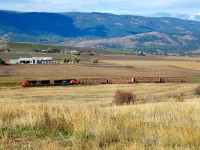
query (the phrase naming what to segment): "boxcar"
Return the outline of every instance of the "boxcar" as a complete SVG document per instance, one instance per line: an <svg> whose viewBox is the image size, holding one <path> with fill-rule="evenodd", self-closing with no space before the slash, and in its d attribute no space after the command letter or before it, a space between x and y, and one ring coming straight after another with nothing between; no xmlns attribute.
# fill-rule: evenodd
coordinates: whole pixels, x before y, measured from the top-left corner
<svg viewBox="0 0 200 150"><path fill-rule="evenodd" d="M161 83L175 82L179 83L178 82L180 83L188 81L187 80L187 78L185 77L161 77Z"/></svg>
<svg viewBox="0 0 200 150"><path fill-rule="evenodd" d="M79 83L85 85L99 84L106 84L107 82L107 78L81 78L80 80L79 78Z"/></svg>
<svg viewBox="0 0 200 150"><path fill-rule="evenodd" d="M118 77L114 78L108 78L108 83L111 84L119 84L132 83L134 82L134 78L130 77L123 77L119 78L121 77L117 78Z"/></svg>
<svg viewBox="0 0 200 150"><path fill-rule="evenodd" d="M160 77L135 77L135 83L160 83Z"/></svg>

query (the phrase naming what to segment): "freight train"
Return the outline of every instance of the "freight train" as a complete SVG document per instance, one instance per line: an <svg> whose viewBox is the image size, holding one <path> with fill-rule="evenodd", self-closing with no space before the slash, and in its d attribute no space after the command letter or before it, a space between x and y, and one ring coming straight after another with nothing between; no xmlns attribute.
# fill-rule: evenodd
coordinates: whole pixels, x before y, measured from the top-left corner
<svg viewBox="0 0 200 150"><path fill-rule="evenodd" d="M59 86L76 85L86 85L105 84L119 84L138 83L169 83L173 82L176 83L180 83L187 82L187 78L185 77L117 77L113 78L87 78L73 79L69 79L51 80L29 80L22 83L22 86L25 87L29 87L48 86Z"/></svg>

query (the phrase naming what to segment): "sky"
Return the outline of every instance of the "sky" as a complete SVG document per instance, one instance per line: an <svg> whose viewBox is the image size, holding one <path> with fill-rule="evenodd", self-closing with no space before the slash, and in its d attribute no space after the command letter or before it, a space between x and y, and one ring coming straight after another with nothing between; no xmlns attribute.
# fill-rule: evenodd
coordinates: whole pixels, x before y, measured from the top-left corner
<svg viewBox="0 0 200 150"><path fill-rule="evenodd" d="M118 14L127 15L151 16L160 17L175 17L183 19L198 20L200 21L200 0L0 0L0 10L8 10L26 12L98 12Z"/></svg>

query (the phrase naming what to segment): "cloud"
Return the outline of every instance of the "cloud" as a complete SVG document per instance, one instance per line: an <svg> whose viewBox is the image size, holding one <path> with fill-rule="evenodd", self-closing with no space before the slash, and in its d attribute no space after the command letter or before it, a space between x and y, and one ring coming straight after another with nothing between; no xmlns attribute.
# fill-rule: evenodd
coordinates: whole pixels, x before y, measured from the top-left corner
<svg viewBox="0 0 200 150"><path fill-rule="evenodd" d="M190 20L195 20L200 21L200 12L197 13L190 16L189 17Z"/></svg>
<svg viewBox="0 0 200 150"><path fill-rule="evenodd" d="M167 13L164 15L175 14L173 15L181 14L185 14L189 16L191 16L191 18L196 18L200 15L193 15L195 14L199 12L200 12L200 1L198 0L138 0L83 0L13 0L1 0L0 3L0 9L5 10L10 10L30 12L36 11L37 12L67 12L71 11L90 12L105 12L119 14L126 14L141 15L150 16L159 12L163 12Z"/></svg>

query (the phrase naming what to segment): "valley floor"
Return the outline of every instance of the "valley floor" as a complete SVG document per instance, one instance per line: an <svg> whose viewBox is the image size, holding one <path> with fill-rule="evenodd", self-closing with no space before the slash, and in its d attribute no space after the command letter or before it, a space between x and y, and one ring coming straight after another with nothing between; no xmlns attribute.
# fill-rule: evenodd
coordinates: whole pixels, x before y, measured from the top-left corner
<svg viewBox="0 0 200 150"><path fill-rule="evenodd" d="M166 57L150 56L146 57L130 56L113 56L98 56L100 63L96 65L90 63L91 56L86 58L80 64L70 65L66 64L62 65L12 65L0 66L0 149L68 149L72 150L83 149L120 149L162 149L181 150L185 149L189 150L200 149L200 96L195 93L195 88L199 86L199 78L190 78L190 80L197 82L177 83L116 84L94 85L87 86L45 87L41 87L21 88L21 81L32 79L55 79L95 77L162 76L175 76L200 77L200 63L199 58L171 57ZM131 105L116 106L112 104L115 92L117 89L133 92L137 97L135 104Z"/></svg>

